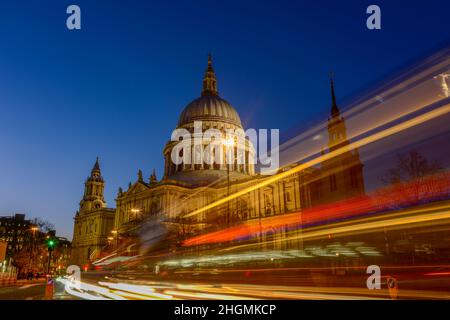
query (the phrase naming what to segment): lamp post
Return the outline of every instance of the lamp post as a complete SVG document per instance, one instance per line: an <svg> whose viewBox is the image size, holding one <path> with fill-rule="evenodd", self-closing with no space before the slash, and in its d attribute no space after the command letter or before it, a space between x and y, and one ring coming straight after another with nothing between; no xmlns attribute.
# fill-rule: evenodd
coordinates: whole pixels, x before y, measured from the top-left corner
<svg viewBox="0 0 450 320"><path fill-rule="evenodd" d="M108 245L108 247L111 246L112 243L114 239L114 237L110 236L107 237L108 243L107 247Z"/></svg>
<svg viewBox="0 0 450 320"><path fill-rule="evenodd" d="M33 263L33 260L34 245L35 239L35 232L39 230L39 228L35 226L34 226L30 229L32 232L32 237L31 241L30 256L29 268L31 271Z"/></svg>
<svg viewBox="0 0 450 320"><path fill-rule="evenodd" d="M132 207L131 212L134 213L134 220L137 220L137 215L140 211L140 209L133 208Z"/></svg>
<svg viewBox="0 0 450 320"><path fill-rule="evenodd" d="M119 236L118 229L113 229L115 230L111 230L111 232L113 235L112 239L116 238L116 254L118 254L119 244ZM117 271L117 265L113 268Z"/></svg>
<svg viewBox="0 0 450 320"><path fill-rule="evenodd" d="M230 154L230 150L234 145L234 138L230 138L224 141L224 145L226 146L227 152L226 158L227 176L227 198L229 197L230 193L230 158L232 158L233 157L228 157ZM230 223L230 202L228 198L227 205L227 224L229 227Z"/></svg>
<svg viewBox="0 0 450 320"><path fill-rule="evenodd" d="M112 230L111 232L116 238L116 251L118 248L118 244L119 246L118 241L118 231L116 230Z"/></svg>
<svg viewBox="0 0 450 320"><path fill-rule="evenodd" d="M47 239L48 256L48 260L47 273L50 274L51 266L52 253L56 245L56 241L54 238L47 236L48 240Z"/></svg>

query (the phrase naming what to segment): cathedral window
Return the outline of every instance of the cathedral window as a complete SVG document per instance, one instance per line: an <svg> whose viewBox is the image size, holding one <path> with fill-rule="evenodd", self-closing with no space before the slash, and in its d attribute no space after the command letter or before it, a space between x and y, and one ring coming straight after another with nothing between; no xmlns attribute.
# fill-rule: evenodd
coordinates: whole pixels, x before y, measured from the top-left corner
<svg viewBox="0 0 450 320"><path fill-rule="evenodd" d="M271 189L266 189L264 193L264 198L265 214L268 215L272 215L273 213L273 204L272 206L273 200L273 190Z"/></svg>

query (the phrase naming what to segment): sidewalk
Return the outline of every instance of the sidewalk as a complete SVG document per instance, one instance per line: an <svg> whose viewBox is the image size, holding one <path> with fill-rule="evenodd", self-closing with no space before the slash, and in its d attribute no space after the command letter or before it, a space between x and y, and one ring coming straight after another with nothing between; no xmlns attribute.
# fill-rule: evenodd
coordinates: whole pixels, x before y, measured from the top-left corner
<svg viewBox="0 0 450 320"><path fill-rule="evenodd" d="M44 283L46 280L46 278L38 278L40 279L26 280L27 279L18 280L16 281L17 285L23 285L39 283Z"/></svg>
<svg viewBox="0 0 450 320"><path fill-rule="evenodd" d="M0 287L20 286L24 286L30 284L46 283L45 282L45 278L44 278L29 280L24 279L20 280L16 280L15 278L0 278Z"/></svg>

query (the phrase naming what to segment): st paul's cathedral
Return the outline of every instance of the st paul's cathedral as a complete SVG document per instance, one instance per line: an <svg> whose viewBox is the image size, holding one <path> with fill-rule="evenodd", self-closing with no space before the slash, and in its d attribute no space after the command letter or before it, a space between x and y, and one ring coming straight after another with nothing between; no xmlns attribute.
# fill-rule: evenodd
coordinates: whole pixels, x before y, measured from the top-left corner
<svg viewBox="0 0 450 320"><path fill-rule="evenodd" d="M351 198L365 193L362 163L360 159L358 150L351 150L331 159L324 161L318 166L300 171L269 184L261 188L250 188L269 178L256 172L255 165L250 163L216 164L187 164L175 165L171 160L171 155L175 142L170 140L162 151L165 163L163 176L159 179L154 171L147 180L139 169L137 180L130 184L126 190L119 189L116 199L116 208L108 208L103 195L105 182L102 176L98 158L85 184L84 194L74 219L74 225L72 249L72 263L83 266L97 259L104 248L113 241L118 246L121 240L137 234L140 227L149 217L159 217L178 241L209 230L216 230L240 223L244 221L288 213L301 212L306 208ZM216 76L209 56L200 97L189 103L180 114L176 128L181 128L194 132L194 122L202 121L203 131L212 128L217 129L224 133L229 129L244 129L237 111L228 101L219 96ZM328 152L349 144L346 132L346 124L337 105L333 80L331 80L331 109L328 121ZM251 191L226 203L203 212L190 219L184 219L183 216L236 192L247 188ZM250 142L245 142L245 159L253 157L255 151ZM263 237L283 239L284 235L282 231L267 232Z"/></svg>

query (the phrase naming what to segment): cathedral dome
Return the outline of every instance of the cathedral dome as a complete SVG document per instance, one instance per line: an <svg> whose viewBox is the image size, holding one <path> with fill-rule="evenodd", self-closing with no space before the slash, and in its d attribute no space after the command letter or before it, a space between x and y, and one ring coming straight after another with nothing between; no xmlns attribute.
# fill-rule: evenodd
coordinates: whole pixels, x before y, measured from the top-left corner
<svg viewBox="0 0 450 320"><path fill-rule="evenodd" d="M195 121L208 121L220 123L227 123L242 128L241 120L236 110L225 100L221 98L218 94L216 75L212 66L212 59L210 55L208 58L208 65L203 80L203 86L201 96L188 104L182 112L179 119L178 126L179 127L186 125L191 124Z"/></svg>
<svg viewBox="0 0 450 320"><path fill-rule="evenodd" d="M207 68L203 78L201 96L188 104L181 113L177 125L177 129L185 129L189 134L194 133L194 139L189 138L188 142L180 145L178 138L172 138L166 145L163 151L165 162L164 179L168 178L178 181L196 185L216 181L223 181L223 177L232 174L234 181L254 174L254 163L249 159L254 159L255 151L249 138L240 139L243 128L239 115L231 104L219 96L217 85L217 79L212 64L212 59L209 55ZM203 139L203 133L210 129L219 130L220 135L214 135L214 142L218 138L218 143L211 144L209 138ZM201 139L196 139L199 127L202 132ZM194 124L197 120L202 122L201 128ZM183 135L182 140L186 140Z"/></svg>
<svg viewBox="0 0 450 320"><path fill-rule="evenodd" d="M242 128L241 120L237 112L228 102L217 95L206 94L188 104L183 111L180 116L178 124L179 127L196 121L209 121L224 122L232 124Z"/></svg>

